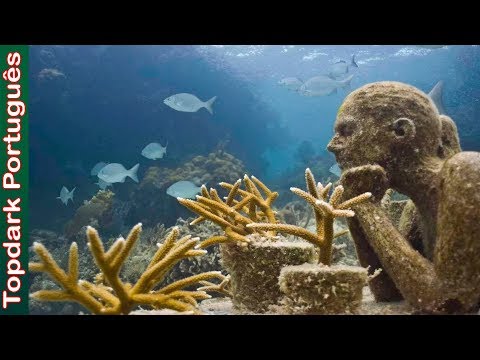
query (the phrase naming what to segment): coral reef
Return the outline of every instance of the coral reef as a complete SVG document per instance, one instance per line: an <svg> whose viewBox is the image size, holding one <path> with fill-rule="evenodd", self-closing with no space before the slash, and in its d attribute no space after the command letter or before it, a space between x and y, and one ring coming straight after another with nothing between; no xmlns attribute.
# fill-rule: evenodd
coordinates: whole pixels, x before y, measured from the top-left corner
<svg viewBox="0 0 480 360"><path fill-rule="evenodd" d="M371 193L364 193L348 200L341 201L344 188L340 185L334 188L330 198L329 193L332 186L331 182L325 186L316 182L312 173L308 167L305 172L305 179L308 192L295 188L291 188L292 192L299 196L313 207L316 222L315 233L295 225L287 224L256 223L247 225L247 227L262 230L274 230L300 237L316 246L319 250L319 265L307 264L286 267L282 269L279 275L280 290L286 295L283 301L287 310L294 313L337 314L335 313L355 312L361 303L363 286L367 283L367 269L355 266L336 265L332 267L333 249L333 239L345 233L334 234L334 219L341 217L353 217L354 213L350 208L355 204L364 202L371 197Z"/></svg>
<svg viewBox="0 0 480 360"><path fill-rule="evenodd" d="M361 264L372 268L383 268L383 274L370 282L371 289L377 301L389 301L404 298L407 302L421 311L437 313L465 313L479 308L480 299L480 259L480 242L477 235L480 231L480 193L473 190L480 181L480 154L475 152L459 152L458 136L453 121L444 115L440 115L429 97L424 93L410 85L394 82L379 82L366 85L349 94L340 108L335 124L335 134L328 146L329 151L334 153L340 166L344 170L341 181L346 193L352 196L368 190L373 193L373 202L357 204L353 207L357 216L349 221L349 227L356 244ZM380 200L389 188L406 195L416 207L404 208L410 212L410 220L415 212L418 231L410 231L402 225L403 231L396 227L380 204ZM422 252L416 251L409 236L413 233L421 236Z"/></svg>
<svg viewBox="0 0 480 360"><path fill-rule="evenodd" d="M233 184L222 182L221 186L230 191L223 201L214 188L209 191L202 185L202 195L197 197L196 201L179 198L180 203L200 216L190 223L194 225L208 220L219 226L223 231L222 235L213 236L203 242L199 247L204 248L220 243L222 263L231 276L231 285L234 306L238 309L257 312L266 312L270 306L278 304L282 296L278 286L278 277L282 266L300 264L313 260L315 253L311 245L277 236L275 231L261 231L247 226L257 221L267 221L271 224L276 224L277 220L272 204L279 194L272 191L256 177L249 177L245 175L243 179L245 189L241 189L242 180L238 180Z"/></svg>
<svg viewBox="0 0 480 360"><path fill-rule="evenodd" d="M65 235L69 238L75 237L82 229L88 225L98 227L107 228L111 225L113 218L113 203L114 193L109 190L99 190L97 194L89 201L85 201L83 205L78 208L72 220L68 222L65 228Z"/></svg>
<svg viewBox="0 0 480 360"><path fill-rule="evenodd" d="M144 272L134 284L122 281L120 277L120 271L141 233L141 224L137 224L131 231L127 239L118 238L106 252L103 244L96 230L89 226L87 232L88 244L97 266L101 272L97 275L94 282L79 279L79 264L78 247L75 242L71 244L69 252L68 272L64 271L52 257L46 248L41 243L34 243L33 247L40 261L28 264L31 272L46 272L63 289L59 290L40 290L31 294L32 298L43 301L74 301L79 303L94 314L127 314L140 304L158 309L165 308L181 311L199 312L197 301L211 297L203 290L185 290L203 281L204 288L214 291L224 292L227 278L219 272L213 272L203 273L179 280L159 289L155 289L162 281L169 270L183 258L203 255L206 251L195 249L198 244L198 238L192 238L188 236L178 239L179 233L178 228L174 228L169 234L163 244L159 245L157 250ZM222 282L218 285L208 282L206 287L204 282L216 278Z"/></svg>
<svg viewBox="0 0 480 360"><path fill-rule="evenodd" d="M224 180L233 182L244 174L245 170L242 162L221 149L211 153L207 156L197 156L180 167L174 169L154 167L148 168L141 182L138 187L131 195L130 200L132 206L128 214L129 219L139 219L145 225L153 225L157 223L174 224L177 218L188 215L177 203L174 198L166 194L166 189L175 182L183 180L188 180L200 185L200 184L217 183Z"/></svg>

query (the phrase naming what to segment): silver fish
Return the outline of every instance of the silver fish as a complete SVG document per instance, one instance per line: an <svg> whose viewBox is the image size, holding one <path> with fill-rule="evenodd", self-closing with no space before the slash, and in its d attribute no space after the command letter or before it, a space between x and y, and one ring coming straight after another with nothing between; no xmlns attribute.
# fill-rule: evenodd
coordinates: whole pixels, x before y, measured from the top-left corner
<svg viewBox="0 0 480 360"><path fill-rule="evenodd" d="M136 182L138 182L137 172L139 165L138 163L129 170L125 169L124 165L117 163L109 164L101 169L98 174L98 178L106 182L111 183L124 182L126 177L129 177Z"/></svg>
<svg viewBox="0 0 480 360"><path fill-rule="evenodd" d="M164 148L161 144L157 143L151 143L149 144L142 150L141 155L149 159L150 159L154 160L163 158L163 157L166 153L168 142Z"/></svg>
<svg viewBox="0 0 480 360"><path fill-rule="evenodd" d="M67 188L64 186L63 186L60 192L60 196L55 199L60 199L64 205L66 205L68 204L68 200L71 200L73 203L73 199L74 191L76 188L74 188L69 192Z"/></svg>
<svg viewBox="0 0 480 360"><path fill-rule="evenodd" d="M283 79L282 79L277 83L280 85L288 89L289 90L297 91L303 84L303 82L299 79L295 77L288 77Z"/></svg>
<svg viewBox="0 0 480 360"><path fill-rule="evenodd" d="M330 66L329 76L333 79L337 79L340 77L342 77L349 72L349 68L353 67L357 67L358 69L358 66L355 61L355 55L352 55L352 58L350 64L347 64L347 62L343 60L341 60L335 63Z"/></svg>
<svg viewBox="0 0 480 360"><path fill-rule="evenodd" d="M341 169L340 169L338 164L336 162L335 164L331 166L329 170L330 172L338 177L342 176L341 175Z"/></svg>
<svg viewBox="0 0 480 360"><path fill-rule="evenodd" d="M336 93L338 88L344 88L349 86L352 79L354 75L351 75L345 79L341 80L335 80L325 75L321 75L312 78L306 81L301 87L298 91L304 96L323 96L332 94Z"/></svg>
<svg viewBox="0 0 480 360"><path fill-rule="evenodd" d="M170 186L167 190L166 193L171 196L176 198L180 197L181 198L195 199L195 197L200 191L202 187L196 186L192 181L178 181Z"/></svg>
<svg viewBox="0 0 480 360"><path fill-rule="evenodd" d="M180 93L171 96L165 99L164 102L165 104L175 110L185 112L197 112L200 108L204 108L210 112L210 114L213 114L212 104L213 104L217 97L215 96L209 100L205 102L203 102L194 95L187 93Z"/></svg>
<svg viewBox="0 0 480 360"><path fill-rule="evenodd" d="M104 162L99 162L93 167L90 173L93 176L97 176L100 170L107 165L109 164Z"/></svg>

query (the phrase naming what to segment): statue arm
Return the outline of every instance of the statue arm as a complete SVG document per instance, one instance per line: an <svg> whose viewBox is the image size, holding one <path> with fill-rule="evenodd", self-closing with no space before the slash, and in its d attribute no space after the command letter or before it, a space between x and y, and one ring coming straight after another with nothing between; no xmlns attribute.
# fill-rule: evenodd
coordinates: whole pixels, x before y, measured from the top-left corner
<svg viewBox="0 0 480 360"><path fill-rule="evenodd" d="M404 238L393 224L380 206L372 203L364 203L357 205L353 208L356 214L355 218L357 219L370 245L375 251L383 266L383 268L393 280L403 296L409 303L417 307L425 309L436 309L443 299L443 292L435 272L433 264L424 257L417 251L413 249L410 243Z"/></svg>
<svg viewBox="0 0 480 360"><path fill-rule="evenodd" d="M358 259L362 267L369 267L369 275L372 275L376 269L382 269L382 272L369 281L369 287L376 301L382 302L387 301L398 301L403 299L403 298L392 280L383 268L378 257L368 242L358 220L354 217L348 219L348 222L350 233L354 241Z"/></svg>

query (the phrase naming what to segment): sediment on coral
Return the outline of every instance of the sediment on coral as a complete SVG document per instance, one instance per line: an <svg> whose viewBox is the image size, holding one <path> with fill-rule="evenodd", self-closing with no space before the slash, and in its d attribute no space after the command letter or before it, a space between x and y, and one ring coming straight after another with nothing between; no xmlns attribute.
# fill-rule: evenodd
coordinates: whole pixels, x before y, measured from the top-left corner
<svg viewBox="0 0 480 360"><path fill-rule="evenodd" d="M145 270L135 283L124 282L120 277L121 269L135 244L139 239L141 231L141 224L137 224L131 231L127 239L118 238L106 252L97 231L90 226L87 231L89 248L100 271L93 282L85 280L79 280L79 262L78 247L75 242L70 245L68 264L68 272L64 271L52 257L51 253L41 243L34 243L33 248L40 261L29 263L29 270L33 272L43 272L49 275L61 289L51 290L42 289L31 294L31 298L42 301L66 301L79 303L94 314L127 314L140 305L156 309L165 308L181 311L189 311L198 314L198 301L211 297L203 290L187 290L198 283L210 291L224 292L229 279L217 271L198 274L179 280L168 285L157 288L174 265L185 258L203 255L206 251L197 249L199 238L193 238L189 235L178 240L179 234L178 228L174 228L169 234L163 244L159 244L158 248ZM220 279L220 284L212 283L210 279Z"/></svg>
<svg viewBox="0 0 480 360"><path fill-rule="evenodd" d="M177 201L172 197L166 194L166 189L175 182L183 180L188 180L193 182L199 186L202 184L215 184L221 181L228 181L233 182L239 178L246 172L243 163L232 155L222 150L218 150L206 156L197 156L179 167L174 169L168 168L152 167L148 168L143 178L138 187L130 196L131 208L126 219L134 219L139 220L147 226L151 226L157 223L164 223L168 226L173 225L178 217L188 217L189 213L182 207L178 205Z"/></svg>

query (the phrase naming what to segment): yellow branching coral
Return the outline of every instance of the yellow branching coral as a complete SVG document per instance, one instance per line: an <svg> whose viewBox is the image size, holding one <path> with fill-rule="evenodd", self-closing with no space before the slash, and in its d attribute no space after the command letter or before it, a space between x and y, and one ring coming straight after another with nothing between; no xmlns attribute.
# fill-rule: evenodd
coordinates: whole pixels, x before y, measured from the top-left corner
<svg viewBox="0 0 480 360"><path fill-rule="evenodd" d="M34 249L41 262L28 264L30 271L47 273L62 289L58 290L41 290L31 294L32 298L44 301L74 301L79 303L95 314L129 314L137 305L146 305L155 308L165 308L181 311L192 311L198 314L198 305L197 301L209 298L207 291L214 291L226 293L225 288L228 278L217 271L207 272L185 278L158 289L154 289L162 281L173 266L183 259L205 254L205 250L196 249L200 238L193 238L189 235L178 239L179 235L178 226L173 229L162 244L157 244L158 249L144 272L135 284L125 283L120 278L120 272L123 265L140 236L141 230L141 224L137 224L131 231L126 240L122 238L117 239L106 252L102 242L95 228L88 227L87 231L88 243L89 248L101 273L97 276L94 283L78 279L78 248L75 242L70 247L68 266L68 273L60 268L47 249L41 243L34 243ZM197 284L203 285L203 290L184 290ZM215 278L221 280L219 285L209 282Z"/></svg>
<svg viewBox="0 0 480 360"><path fill-rule="evenodd" d="M180 203L200 216L192 221L191 225L197 224L202 221L207 220L211 221L221 227L224 231L224 235L214 236L201 243L198 248L205 248L215 244L232 241L248 242L246 235L254 233L266 234L264 231L248 227L248 225L261 221L265 221L271 224L276 224L277 222L272 206L273 201L278 197L278 193L272 191L262 182L254 176L248 177L246 174L243 179L245 189L241 189L242 182L241 178L233 184L223 182L218 184L229 191L228 196L222 200L215 189L208 190L204 185L201 189L201 195L197 195L197 201L181 198L177 198ZM269 235L274 236L276 230L272 229Z"/></svg>
<svg viewBox="0 0 480 360"><path fill-rule="evenodd" d="M333 226L335 218L342 217L353 217L354 213L350 207L366 200L371 197L371 193L365 193L348 200L340 202L344 191L342 185L335 187L330 197L328 195L332 186L331 182L324 187L320 182L316 184L314 176L308 167L305 172L305 176L307 191L296 188L291 188L290 190L307 202L313 207L315 213L316 223L316 233L311 232L303 228L294 225L270 223L251 223L246 225L247 228L259 230L274 230L300 237L310 242L320 248L320 256L319 261L326 265L331 265L333 239L344 234L345 232L334 234Z"/></svg>
<svg viewBox="0 0 480 360"><path fill-rule="evenodd" d="M230 275L227 275L223 281L219 284L217 284L207 281L200 281L200 283L204 286L197 289L200 291L213 292L216 292L227 296L232 297L232 294L229 288L230 282Z"/></svg>

